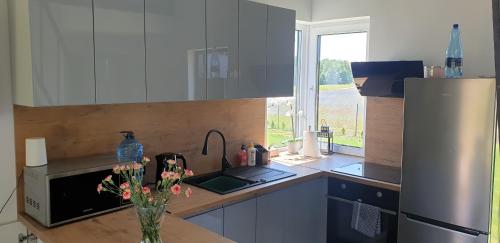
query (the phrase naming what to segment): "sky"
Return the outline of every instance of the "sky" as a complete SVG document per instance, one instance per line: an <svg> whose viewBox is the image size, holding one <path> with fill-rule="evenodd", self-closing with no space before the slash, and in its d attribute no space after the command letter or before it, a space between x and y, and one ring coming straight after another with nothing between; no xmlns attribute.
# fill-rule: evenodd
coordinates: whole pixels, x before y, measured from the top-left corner
<svg viewBox="0 0 500 243"><path fill-rule="evenodd" d="M365 32L363 33L353 33L343 34L325 35L321 36L320 48L320 60L327 58L331 59L346 60L351 62L358 61L366 61L367 49L367 33Z"/></svg>

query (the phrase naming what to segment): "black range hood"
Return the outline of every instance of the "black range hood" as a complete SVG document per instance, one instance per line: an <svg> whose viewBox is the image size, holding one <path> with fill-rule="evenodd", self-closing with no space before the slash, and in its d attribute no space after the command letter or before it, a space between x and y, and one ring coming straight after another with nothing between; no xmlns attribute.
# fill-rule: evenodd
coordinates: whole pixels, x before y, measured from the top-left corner
<svg viewBox="0 0 500 243"><path fill-rule="evenodd" d="M362 96L391 97L400 98L404 98L404 78L424 78L424 70L423 61L381 61L379 62L352 62L351 67L355 83Z"/></svg>

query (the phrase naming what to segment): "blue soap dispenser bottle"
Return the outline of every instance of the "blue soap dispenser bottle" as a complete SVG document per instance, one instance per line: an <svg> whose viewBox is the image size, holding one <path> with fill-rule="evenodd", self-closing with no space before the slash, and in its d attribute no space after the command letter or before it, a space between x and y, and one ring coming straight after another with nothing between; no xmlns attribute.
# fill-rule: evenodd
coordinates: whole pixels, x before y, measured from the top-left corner
<svg viewBox="0 0 500 243"><path fill-rule="evenodd" d="M135 139L134 132L130 131L122 131L121 134L123 134L124 138L125 138L120 144L117 149L117 158L119 162L127 163L134 162L139 162L142 160L143 154L143 146L139 141Z"/></svg>

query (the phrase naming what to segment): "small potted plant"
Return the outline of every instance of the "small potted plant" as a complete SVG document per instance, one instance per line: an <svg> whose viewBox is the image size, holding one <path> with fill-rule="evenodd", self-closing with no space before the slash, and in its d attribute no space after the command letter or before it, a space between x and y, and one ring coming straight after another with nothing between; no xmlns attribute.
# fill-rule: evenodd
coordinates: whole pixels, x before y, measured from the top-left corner
<svg viewBox="0 0 500 243"><path fill-rule="evenodd" d="M117 165L113 167L113 173L124 182L118 185L111 175L107 176L97 187L97 193L106 192L111 193L126 200L130 200L135 207L141 227L142 237L141 243L162 243L160 232L161 225L166 211L166 205L173 195L178 196L183 193L188 198L192 195L192 191L189 187L183 191L181 184L185 178L193 176L193 171L178 166L175 160L171 160L167 161L168 167L161 175L161 180L157 182L154 192L148 187L143 185L144 167L150 160L145 156L141 162L135 162L124 165Z"/></svg>
<svg viewBox="0 0 500 243"><path fill-rule="evenodd" d="M291 121L292 133L292 138L288 140L284 141L288 144L287 148L289 154L298 154L302 144L302 138L300 138L296 136L295 127L295 123L294 119L295 117L299 117L302 115L302 111L294 112L297 110L294 110L292 102L288 101L287 104L290 110L286 114L286 116L290 117Z"/></svg>

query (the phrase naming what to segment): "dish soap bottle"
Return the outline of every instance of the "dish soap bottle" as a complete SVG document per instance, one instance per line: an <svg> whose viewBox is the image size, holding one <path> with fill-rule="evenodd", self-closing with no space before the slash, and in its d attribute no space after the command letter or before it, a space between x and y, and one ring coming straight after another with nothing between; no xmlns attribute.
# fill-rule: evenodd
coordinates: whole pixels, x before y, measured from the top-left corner
<svg viewBox="0 0 500 243"><path fill-rule="evenodd" d="M255 148L253 143L250 143L247 149L248 162L248 166L256 166L256 152L257 152L256 148Z"/></svg>
<svg viewBox="0 0 500 243"><path fill-rule="evenodd" d="M240 161L240 166L247 166L248 164L248 157L246 147L246 145L242 145L241 148L241 149L238 154L238 157Z"/></svg>
<svg viewBox="0 0 500 243"><path fill-rule="evenodd" d="M127 163L134 162L138 162L142 160L143 154L143 145L136 140L133 132L131 131L123 131L119 133L122 133L125 138L120 144L117 149L117 158L119 162Z"/></svg>

